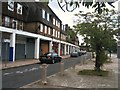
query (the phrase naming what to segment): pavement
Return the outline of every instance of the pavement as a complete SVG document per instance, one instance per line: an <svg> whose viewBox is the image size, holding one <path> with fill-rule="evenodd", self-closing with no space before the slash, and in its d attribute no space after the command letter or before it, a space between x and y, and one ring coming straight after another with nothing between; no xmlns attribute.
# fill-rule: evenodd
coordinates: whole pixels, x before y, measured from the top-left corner
<svg viewBox="0 0 120 90"><path fill-rule="evenodd" d="M61 73L59 73L52 75L48 77L47 78L47 83L45 86L42 82L42 80L39 80L35 82L29 84L22 87L20 88L110 88L114 90L116 90L118 87L118 73L119 75L118 66L118 60L116 55L112 55L111 59L112 63L108 63L104 64L103 69L104 70L110 71L109 72L108 76L100 77L102 76L92 76L84 75L80 75L76 74L81 70L86 69L94 69L94 65L95 63L94 61L95 59L90 60L86 60L86 62L82 64L76 65L75 68L71 67L72 68L67 69L64 71L64 75L61 75Z"/></svg>
<svg viewBox="0 0 120 90"><path fill-rule="evenodd" d="M21 60L13 62L6 62L8 63L4 62L0 62L0 68L2 69L6 69L18 67L32 64L39 63L39 60L37 59L24 59L22 60L21 58ZM71 56L69 55L64 55L66 56L60 56L63 58L67 58Z"/></svg>

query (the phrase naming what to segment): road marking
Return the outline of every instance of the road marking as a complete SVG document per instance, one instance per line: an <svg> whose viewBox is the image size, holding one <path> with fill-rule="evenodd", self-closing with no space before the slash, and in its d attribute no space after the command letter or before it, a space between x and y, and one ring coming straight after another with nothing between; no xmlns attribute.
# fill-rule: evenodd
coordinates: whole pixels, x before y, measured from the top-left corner
<svg viewBox="0 0 120 90"><path fill-rule="evenodd" d="M16 73L24 73L21 71L16 71Z"/></svg>
<svg viewBox="0 0 120 90"><path fill-rule="evenodd" d="M10 73L5 73L2 75L9 75L14 73L12 72Z"/></svg>
<svg viewBox="0 0 120 90"><path fill-rule="evenodd" d="M39 68L33 68L29 69L29 71L39 70L37 69Z"/></svg>

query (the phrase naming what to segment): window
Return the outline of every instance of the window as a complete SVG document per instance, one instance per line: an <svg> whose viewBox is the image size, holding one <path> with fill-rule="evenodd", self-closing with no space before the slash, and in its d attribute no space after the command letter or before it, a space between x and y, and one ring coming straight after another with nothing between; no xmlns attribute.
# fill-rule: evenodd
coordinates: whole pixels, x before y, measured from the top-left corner
<svg viewBox="0 0 120 90"><path fill-rule="evenodd" d="M58 28L60 28L60 23L58 22L57 26L58 24Z"/></svg>
<svg viewBox="0 0 120 90"><path fill-rule="evenodd" d="M45 26L45 35L47 32L47 26Z"/></svg>
<svg viewBox="0 0 120 90"><path fill-rule="evenodd" d="M12 0L8 0L8 10L13 11L14 11L14 1Z"/></svg>
<svg viewBox="0 0 120 90"><path fill-rule="evenodd" d="M19 30L23 30L23 22L21 21L19 21Z"/></svg>
<svg viewBox="0 0 120 90"><path fill-rule="evenodd" d="M18 4L17 5L17 12L18 14L22 14L22 5Z"/></svg>
<svg viewBox="0 0 120 90"><path fill-rule="evenodd" d="M56 21L56 27L58 24L56 19Z"/></svg>
<svg viewBox="0 0 120 90"><path fill-rule="evenodd" d="M56 38L57 36L57 30L56 32Z"/></svg>
<svg viewBox="0 0 120 90"><path fill-rule="evenodd" d="M53 18L53 25L55 25L55 18Z"/></svg>
<svg viewBox="0 0 120 90"><path fill-rule="evenodd" d="M58 32L58 39L60 36L60 32Z"/></svg>
<svg viewBox="0 0 120 90"><path fill-rule="evenodd" d="M13 29L17 29L17 20L14 20L13 18L12 23L12 27Z"/></svg>
<svg viewBox="0 0 120 90"><path fill-rule="evenodd" d="M51 33L51 28L49 27L48 32L49 36Z"/></svg>
<svg viewBox="0 0 120 90"><path fill-rule="evenodd" d="M49 22L50 18L49 13L47 13L47 19Z"/></svg>
<svg viewBox="0 0 120 90"><path fill-rule="evenodd" d="M5 17L5 26L8 27L9 27L10 19L9 17Z"/></svg>
<svg viewBox="0 0 120 90"><path fill-rule="evenodd" d="M55 36L55 29L53 29L53 36Z"/></svg>
<svg viewBox="0 0 120 90"><path fill-rule="evenodd" d="M43 32L43 24L40 24L40 31Z"/></svg>
<svg viewBox="0 0 120 90"><path fill-rule="evenodd" d="M45 11L46 10L42 9L42 18L46 19L45 18Z"/></svg>

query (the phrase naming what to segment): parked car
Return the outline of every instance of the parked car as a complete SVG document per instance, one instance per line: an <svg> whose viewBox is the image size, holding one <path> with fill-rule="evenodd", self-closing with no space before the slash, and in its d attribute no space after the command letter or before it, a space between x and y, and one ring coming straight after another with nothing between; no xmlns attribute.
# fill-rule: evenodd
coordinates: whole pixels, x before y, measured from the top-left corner
<svg viewBox="0 0 120 90"><path fill-rule="evenodd" d="M80 56L86 54L86 51L80 51L78 52Z"/></svg>
<svg viewBox="0 0 120 90"><path fill-rule="evenodd" d="M40 56L39 60L41 64L45 63L48 64L52 64L56 63L61 62L62 59L57 53L53 52L50 52L46 53L42 56Z"/></svg>
<svg viewBox="0 0 120 90"><path fill-rule="evenodd" d="M78 52L73 52L69 55L72 57L78 57L79 56Z"/></svg>

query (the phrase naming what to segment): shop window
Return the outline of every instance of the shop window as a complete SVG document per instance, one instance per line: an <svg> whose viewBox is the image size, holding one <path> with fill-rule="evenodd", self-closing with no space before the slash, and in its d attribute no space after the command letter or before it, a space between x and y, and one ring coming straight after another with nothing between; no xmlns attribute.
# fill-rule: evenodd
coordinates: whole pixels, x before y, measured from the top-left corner
<svg viewBox="0 0 120 90"><path fill-rule="evenodd" d="M13 11L14 11L14 1L12 0L8 0L8 10Z"/></svg>
<svg viewBox="0 0 120 90"><path fill-rule="evenodd" d="M9 27L10 23L10 18L6 16L5 19L5 26L8 27Z"/></svg>

